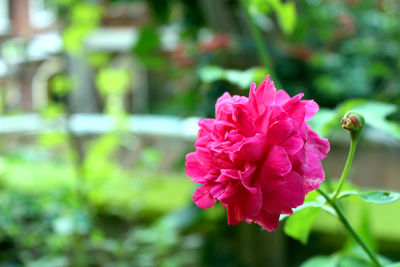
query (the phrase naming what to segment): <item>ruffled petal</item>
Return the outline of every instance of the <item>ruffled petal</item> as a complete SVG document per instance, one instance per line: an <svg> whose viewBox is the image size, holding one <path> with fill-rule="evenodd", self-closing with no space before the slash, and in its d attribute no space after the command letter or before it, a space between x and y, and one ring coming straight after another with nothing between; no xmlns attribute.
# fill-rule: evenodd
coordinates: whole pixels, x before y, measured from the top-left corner
<svg viewBox="0 0 400 267"><path fill-rule="evenodd" d="M210 192L211 188L212 190L213 185L210 185L206 184L201 186L200 186L193 195L193 200L199 208L205 209L210 208L215 205L216 199L214 199Z"/></svg>
<svg viewBox="0 0 400 267"><path fill-rule="evenodd" d="M227 115L229 116L232 112L231 107L232 109L232 105L230 104L232 100L232 99L231 95L227 92L225 92L217 101L215 107L215 115L217 120L221 120L225 119Z"/></svg>
<svg viewBox="0 0 400 267"><path fill-rule="evenodd" d="M302 101L306 103L306 109L305 120L308 121L312 119L315 114L319 109L319 107L317 103L315 101L311 100L304 100Z"/></svg>
<svg viewBox="0 0 400 267"><path fill-rule="evenodd" d="M238 161L239 160L243 160L249 162L254 162L260 160L265 153L266 151L266 145L265 147L266 141L265 137L261 134L256 134L254 137L248 138L242 142L232 148L232 149L236 150L230 154L230 159L234 162Z"/></svg>
<svg viewBox="0 0 400 267"><path fill-rule="evenodd" d="M249 100L249 105L253 110L257 110L258 113L263 113L267 106L273 104L275 101L276 89L273 82L270 80L270 76L268 75L264 81L258 86L258 87L254 92L254 86L252 85L250 89Z"/></svg>
<svg viewBox="0 0 400 267"><path fill-rule="evenodd" d="M205 182L204 176L205 177L206 176L208 172L208 168L206 168L198 162L197 157L195 152L193 152L186 155L186 162L185 160L186 172L187 176L192 177L194 182L201 183Z"/></svg>
<svg viewBox="0 0 400 267"><path fill-rule="evenodd" d="M328 140L326 139L320 138L317 133L312 130L310 126L309 127L309 128L307 136L307 143L308 143L313 147L315 148L319 155L320 160L321 159L325 158L330 149L330 145Z"/></svg>
<svg viewBox="0 0 400 267"><path fill-rule="evenodd" d="M275 104L280 105L284 103L290 99L290 96L283 90L278 90L276 95Z"/></svg>
<svg viewBox="0 0 400 267"><path fill-rule="evenodd" d="M197 160L200 164L206 168L210 169L211 168L214 166L214 163L211 156L210 150L206 148L199 146L195 145L196 149L196 154Z"/></svg>
<svg viewBox="0 0 400 267"><path fill-rule="evenodd" d="M291 136L282 143L279 145L283 148L284 148L287 153L291 155L296 153L304 146L305 140L300 136Z"/></svg>
<svg viewBox="0 0 400 267"><path fill-rule="evenodd" d="M235 110L234 117L234 121L235 119L238 129L237 127L238 132L244 136L245 136L249 137L254 135L255 133L255 127L250 115L244 106L239 105Z"/></svg>
<svg viewBox="0 0 400 267"><path fill-rule="evenodd" d="M249 111L254 115L261 113L259 111L259 110L256 99L255 91L256 89L256 83L252 83L250 86L249 93L249 99L248 103Z"/></svg>
<svg viewBox="0 0 400 267"><path fill-rule="evenodd" d="M285 198L285 202L289 207L294 208L298 207L304 203L305 193L305 185L303 180L301 176L296 172L292 171L284 176L286 182L279 190L280 194Z"/></svg>
<svg viewBox="0 0 400 267"><path fill-rule="evenodd" d="M278 187L275 187L272 191L269 184L263 185L263 209L271 213L287 214L291 214L293 213L292 209L304 203L305 192L302 178L299 174L294 171L290 171L292 172L287 173L280 182Z"/></svg>
<svg viewBox="0 0 400 267"><path fill-rule="evenodd" d="M280 213L268 213L267 211L263 210L262 209L258 216L253 220L266 230L270 232L271 232L278 228L279 222Z"/></svg>
<svg viewBox="0 0 400 267"><path fill-rule="evenodd" d="M262 205L262 197L261 190L258 189L255 193L250 193L246 191L242 191L240 196L238 196L235 200L231 202L221 201L227 210L228 220L228 225L235 225L243 221L254 218L256 216L260 213Z"/></svg>
<svg viewBox="0 0 400 267"><path fill-rule="evenodd" d="M299 129L302 124L303 124L305 120L306 110L306 104L304 101L300 101L300 100L303 96L303 94L298 94L282 105L282 106L289 116L296 124Z"/></svg>
<svg viewBox="0 0 400 267"><path fill-rule="evenodd" d="M318 188L320 183L324 180L325 175L321 161L319 157L319 152L314 148L308 144L306 144L303 149L296 153L292 158L293 165L293 169L297 172L303 177L304 183L304 188L307 193Z"/></svg>
<svg viewBox="0 0 400 267"><path fill-rule="evenodd" d="M277 175L282 176L288 173L292 169L292 165L288 155L285 150L281 147L277 146L274 146L270 151L264 164L262 168L261 175L264 177L269 176L271 172Z"/></svg>
<svg viewBox="0 0 400 267"><path fill-rule="evenodd" d="M273 123L270 127L268 131L268 134L267 141L270 146L275 145L279 145L289 138L289 137L293 132L295 128L295 126L292 120L285 120L281 121L277 121Z"/></svg>
<svg viewBox="0 0 400 267"><path fill-rule="evenodd" d="M214 119L201 119L198 123L199 126L198 137L199 138L206 135L209 135L213 128L215 121Z"/></svg>

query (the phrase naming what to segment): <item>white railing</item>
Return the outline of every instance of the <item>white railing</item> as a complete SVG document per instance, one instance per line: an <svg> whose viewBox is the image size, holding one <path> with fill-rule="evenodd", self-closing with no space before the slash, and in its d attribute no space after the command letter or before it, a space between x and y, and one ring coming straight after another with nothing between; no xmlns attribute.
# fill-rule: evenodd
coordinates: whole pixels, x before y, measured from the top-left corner
<svg viewBox="0 0 400 267"><path fill-rule="evenodd" d="M78 136L107 133L116 129L117 125L114 119L109 116L101 114L76 114L71 116L68 120L64 117L54 120L47 119L37 114L22 114L24 115L0 116L0 134L36 134L52 130L56 130L65 132L69 129ZM128 119L128 130L139 135L146 135L174 137L192 140L196 138L198 128L197 123L199 118L195 117L185 118L163 115L131 115Z"/></svg>

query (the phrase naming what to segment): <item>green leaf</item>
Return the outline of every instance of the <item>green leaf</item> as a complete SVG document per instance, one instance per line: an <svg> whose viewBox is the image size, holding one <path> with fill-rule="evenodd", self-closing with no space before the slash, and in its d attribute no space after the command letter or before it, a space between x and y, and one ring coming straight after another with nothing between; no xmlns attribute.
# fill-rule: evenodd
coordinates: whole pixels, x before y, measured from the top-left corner
<svg viewBox="0 0 400 267"><path fill-rule="evenodd" d="M338 199L346 198L346 197L355 195L359 195L361 193L355 190L347 190L345 191L341 191L337 198Z"/></svg>
<svg viewBox="0 0 400 267"><path fill-rule="evenodd" d="M321 198L318 198L314 201L310 201L304 202L304 204L294 209L293 210L293 214L294 214L305 209L310 208L315 208L324 206L326 202L325 199ZM286 214L282 214L279 220L281 221L290 216L292 215Z"/></svg>
<svg viewBox="0 0 400 267"><path fill-rule="evenodd" d="M301 267L336 267L339 260L338 257L334 256L316 256L309 259L303 263L302 262Z"/></svg>
<svg viewBox="0 0 400 267"><path fill-rule="evenodd" d="M400 262L395 262L397 263L393 263L386 265L383 266L387 267L400 267Z"/></svg>
<svg viewBox="0 0 400 267"><path fill-rule="evenodd" d="M161 44L160 36L159 35L156 28L148 26L143 28L140 33L139 38L134 48L134 51L139 54L142 53L150 53L160 48Z"/></svg>
<svg viewBox="0 0 400 267"><path fill-rule="evenodd" d="M220 80L224 80L225 78L225 70L217 66L213 66L209 65L211 66L206 66L199 69L198 74L201 81L205 83L211 83Z"/></svg>
<svg viewBox="0 0 400 267"><path fill-rule="evenodd" d="M151 26L146 27L142 28L137 42L133 49L133 53L150 69L159 69L161 68L166 64L160 53L161 47L161 41L160 36L156 28Z"/></svg>
<svg viewBox="0 0 400 267"><path fill-rule="evenodd" d="M311 229L312 225L318 216L321 209L320 207L311 207L313 208L308 208L297 212L290 216L285 225L284 230L285 234L305 244L307 243L309 234Z"/></svg>
<svg viewBox="0 0 400 267"><path fill-rule="evenodd" d="M321 207L322 209L322 210L331 215L337 217L337 213L336 212L331 206L325 205Z"/></svg>
<svg viewBox="0 0 400 267"><path fill-rule="evenodd" d="M289 35L289 34L293 33L297 21L296 8L296 4L292 1L271 0L249 0L249 6L250 12L253 16L257 16L259 14L268 14L272 11L274 11L278 19L279 24L285 34Z"/></svg>
<svg viewBox="0 0 400 267"><path fill-rule="evenodd" d="M362 205L359 207L360 215L358 221L356 225L356 229L358 233L367 245L374 251L376 251L376 244L372 228L370 210L370 205ZM345 248L354 255L359 257L365 256L365 251L361 250L358 243L352 237L348 236Z"/></svg>
<svg viewBox="0 0 400 267"><path fill-rule="evenodd" d="M280 7L275 9L277 13L279 23L283 30L285 34L291 34L293 31L296 24L296 7L294 3L295 2L288 2L280 5L278 6Z"/></svg>
<svg viewBox="0 0 400 267"><path fill-rule="evenodd" d="M237 86L242 89L248 89L251 83L254 82L258 83L262 81L266 76L267 72L264 68L252 68L243 71L239 70L231 69L224 69L220 67L210 65L200 68L198 72L200 80L205 83L211 83L220 80L225 80Z"/></svg>
<svg viewBox="0 0 400 267"><path fill-rule="evenodd" d="M389 204L395 202L400 199L400 193L396 192L386 191L380 190L376 190L374 191L367 192L347 191L341 192L338 198L346 198L344 197L355 195L359 197L366 202L370 203L379 204Z"/></svg>
<svg viewBox="0 0 400 267"><path fill-rule="evenodd" d="M303 267L338 267L336 266L345 267L368 267L373 266L369 261L368 257L363 250L359 250L357 246L357 248L349 251L343 250L337 252L329 256L315 256L309 259L299 266ZM380 262L383 262L380 257Z"/></svg>
<svg viewBox="0 0 400 267"><path fill-rule="evenodd" d="M395 192L383 191L370 191L372 192L363 193L359 195L360 198L367 202L377 204L387 204L392 203L400 199L400 193Z"/></svg>
<svg viewBox="0 0 400 267"><path fill-rule="evenodd" d="M377 245L374 237L370 215L370 211L369 206L363 206L362 217L361 215L360 221L357 227L358 232L359 234L373 251L377 251Z"/></svg>
<svg viewBox="0 0 400 267"><path fill-rule="evenodd" d="M353 257L345 256L340 259L338 266L343 267L370 267L374 266L367 261Z"/></svg>

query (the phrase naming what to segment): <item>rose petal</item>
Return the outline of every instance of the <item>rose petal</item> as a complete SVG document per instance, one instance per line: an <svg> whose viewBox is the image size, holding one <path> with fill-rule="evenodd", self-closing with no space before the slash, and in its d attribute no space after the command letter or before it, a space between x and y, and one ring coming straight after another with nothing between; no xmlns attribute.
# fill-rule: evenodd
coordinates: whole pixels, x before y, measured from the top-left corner
<svg viewBox="0 0 400 267"><path fill-rule="evenodd" d="M255 132L255 128L252 120L249 114L245 109L244 106L238 106L235 110L234 119L236 120L238 128L239 133L243 135L248 137L253 136Z"/></svg>
<svg viewBox="0 0 400 267"><path fill-rule="evenodd" d="M193 181L196 182L200 183L204 182L204 178L207 174L208 172L208 168L206 168L198 162L197 157L195 152L194 152L187 154L185 164L187 172L186 170L186 172L187 176L191 177L195 180Z"/></svg>
<svg viewBox="0 0 400 267"><path fill-rule="evenodd" d="M285 141L292 133L294 129L294 124L292 120L285 120L281 121L277 121L273 123L270 127L268 131L268 134L267 141L269 145L279 145Z"/></svg>
<svg viewBox="0 0 400 267"><path fill-rule="evenodd" d="M285 198L285 202L289 207L294 208L295 208L303 204L305 195L303 180L301 176L296 172L292 171L285 175L285 178L286 182L279 190L280 194Z"/></svg>
<svg viewBox="0 0 400 267"><path fill-rule="evenodd" d="M262 226L265 229L270 232L278 228L280 214L278 213L269 213L264 210L261 210L261 211L257 217L255 218L255 222Z"/></svg>
<svg viewBox="0 0 400 267"><path fill-rule="evenodd" d="M290 99L290 96L283 90L278 90L276 95L275 104L280 105L284 103Z"/></svg>
<svg viewBox="0 0 400 267"><path fill-rule="evenodd" d="M314 148L307 144L303 148L292 157L294 163L293 168L297 172L303 177L304 183L304 188L307 193L318 188L320 183L324 180L325 174L319 156L319 152Z"/></svg>
<svg viewBox="0 0 400 267"><path fill-rule="evenodd" d="M212 187L212 185L205 184L205 185L200 186L193 195L193 200L199 208L206 209L211 207L215 205L216 199L214 199L210 193L210 191Z"/></svg>
<svg viewBox="0 0 400 267"><path fill-rule="evenodd" d="M273 104L275 101L276 90L274 84L270 79L270 76L268 75L265 80L261 83L255 91L254 90L254 86L251 86L250 90L249 99L249 107L253 110L258 113L263 113L267 106Z"/></svg>
<svg viewBox="0 0 400 267"><path fill-rule="evenodd" d="M265 144L266 140L264 136L260 134L256 134L254 137L248 138L244 141L239 144L239 147L235 148L231 148L237 150L230 154L230 159L234 162L238 160L244 160L250 162L258 161L265 153L266 151L266 146Z"/></svg>
<svg viewBox="0 0 400 267"><path fill-rule="evenodd" d="M275 101L276 89L273 82L270 80L270 76L268 75L264 81L259 85L255 93L256 93L256 99L259 105L257 106L264 108L268 105L273 104Z"/></svg>
<svg viewBox="0 0 400 267"><path fill-rule="evenodd" d="M263 177L266 176L270 175L271 172L280 176L282 176L288 173L292 169L292 165L287 153L286 152L283 148L278 146L274 146L270 151L264 164L261 172Z"/></svg>
<svg viewBox="0 0 400 267"><path fill-rule="evenodd" d="M198 137L199 137L206 135L210 135L208 134L212 131L215 121L214 119L203 119L199 121L198 124L200 128L199 130Z"/></svg>
<svg viewBox="0 0 400 267"><path fill-rule="evenodd" d="M225 186L224 186L221 184L217 184L211 188L210 192L212 196L214 199L218 199L218 197L222 195L225 191Z"/></svg>
<svg viewBox="0 0 400 267"><path fill-rule="evenodd" d="M307 143L308 143L316 149L319 153L319 158L322 159L326 156L330 149L330 145L328 140L326 139L320 138L317 133L312 130L310 126L308 131L307 138Z"/></svg>
<svg viewBox="0 0 400 267"><path fill-rule="evenodd" d="M280 146L285 149L286 152L291 155L296 153L303 147L305 142L303 138L300 136L291 136L283 142Z"/></svg>
<svg viewBox="0 0 400 267"><path fill-rule="evenodd" d="M306 103L303 102L305 101L300 101L300 98L304 95L302 94L298 94L285 103L282 106L289 116L294 122L296 122L297 127L301 127L299 126L304 123L306 112Z"/></svg>
<svg viewBox="0 0 400 267"><path fill-rule="evenodd" d="M311 100L307 100L303 101L306 103L306 111L305 120L308 121L312 119L315 114L319 109L319 107L318 105L315 101Z"/></svg>
<svg viewBox="0 0 400 267"><path fill-rule="evenodd" d="M254 218L255 216L259 214L262 206L262 195L260 190L257 190L256 193L252 194L246 191L242 191L240 196L237 197L233 203L225 203L224 206L226 207L228 216L228 225L236 225L242 221ZM224 201L221 202L224 203Z"/></svg>

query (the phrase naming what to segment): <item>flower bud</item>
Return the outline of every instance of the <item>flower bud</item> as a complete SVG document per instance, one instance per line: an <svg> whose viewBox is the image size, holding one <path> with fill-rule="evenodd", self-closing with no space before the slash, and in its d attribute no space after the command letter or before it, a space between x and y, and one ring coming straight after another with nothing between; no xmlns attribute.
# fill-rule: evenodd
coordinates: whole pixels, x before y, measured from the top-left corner
<svg viewBox="0 0 400 267"><path fill-rule="evenodd" d="M358 112L350 111L348 112L347 112L341 120L342 126L342 128L347 130L354 134L361 132L362 128L364 127L365 121L364 117L359 113Z"/></svg>

